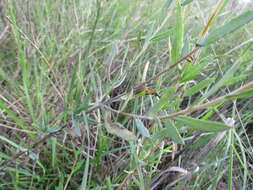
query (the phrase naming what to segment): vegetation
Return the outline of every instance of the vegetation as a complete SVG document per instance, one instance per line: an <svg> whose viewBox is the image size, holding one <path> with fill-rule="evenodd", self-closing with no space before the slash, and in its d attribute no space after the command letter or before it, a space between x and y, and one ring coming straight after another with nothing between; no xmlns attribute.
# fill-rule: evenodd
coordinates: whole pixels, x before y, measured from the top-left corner
<svg viewBox="0 0 253 190"><path fill-rule="evenodd" d="M251 144L253 140L252 132L253 116L253 3L242 4L235 0L200 1L196 0L158 0L154 1L130 0L85 0L43 0L39 1L9 0L0 0L0 147L0 189L88 189L92 190L171 189L253 189L253 150Z"/></svg>

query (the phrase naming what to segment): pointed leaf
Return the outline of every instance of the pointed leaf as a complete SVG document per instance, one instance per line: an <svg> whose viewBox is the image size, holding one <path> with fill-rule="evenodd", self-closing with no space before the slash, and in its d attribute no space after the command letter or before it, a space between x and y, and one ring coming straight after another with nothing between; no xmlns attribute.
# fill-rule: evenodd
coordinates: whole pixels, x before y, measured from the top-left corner
<svg viewBox="0 0 253 190"><path fill-rule="evenodd" d="M230 21L226 24L210 32L208 36L203 40L197 43L197 45L202 46L208 45L218 40L224 36L238 29L253 20L253 10L250 10L250 11L243 13Z"/></svg>
<svg viewBox="0 0 253 190"><path fill-rule="evenodd" d="M207 121L193 118L184 116L180 116L174 119L182 122L187 125L191 128L193 129L205 131L210 132L218 132L231 129L232 128L222 123L215 122L211 121Z"/></svg>
<svg viewBox="0 0 253 190"><path fill-rule="evenodd" d="M253 89L249 89L241 93L233 95L227 96L226 95L226 99L230 99L228 100L233 99L238 99L252 97L253 95Z"/></svg>
<svg viewBox="0 0 253 190"><path fill-rule="evenodd" d="M186 89L184 95L185 96L191 96L197 93L201 90L205 88L212 83L215 79L216 78L210 78L203 80L196 85L191 88Z"/></svg>

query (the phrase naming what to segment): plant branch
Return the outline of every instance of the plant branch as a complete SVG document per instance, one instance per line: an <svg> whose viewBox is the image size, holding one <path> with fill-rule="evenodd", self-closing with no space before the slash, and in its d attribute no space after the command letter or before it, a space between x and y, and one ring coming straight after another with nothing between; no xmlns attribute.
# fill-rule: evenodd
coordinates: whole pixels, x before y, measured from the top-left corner
<svg viewBox="0 0 253 190"><path fill-rule="evenodd" d="M253 80L245 85L233 91L227 95L222 96L203 104L191 107L191 108L186 109L167 115L160 116L154 117L144 115L140 115L123 112L116 110L107 105L100 103L95 107L97 108L101 107L112 112L120 114L128 117L141 119L148 120L152 120L161 119L161 120L165 119L174 118L180 115L187 115L195 111L201 110L213 105L220 103L224 101L228 101L228 99L226 99L226 97L240 93L248 89L253 87Z"/></svg>

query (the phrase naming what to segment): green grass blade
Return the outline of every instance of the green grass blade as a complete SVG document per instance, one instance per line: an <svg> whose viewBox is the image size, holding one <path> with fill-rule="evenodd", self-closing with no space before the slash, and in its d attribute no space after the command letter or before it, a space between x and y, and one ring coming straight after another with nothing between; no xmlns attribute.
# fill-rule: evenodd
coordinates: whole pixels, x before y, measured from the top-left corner
<svg viewBox="0 0 253 190"><path fill-rule="evenodd" d="M196 85L191 88L185 90L184 96L191 96L197 93L201 90L205 88L212 83L215 79L216 78L208 78L204 80L203 80Z"/></svg>
<svg viewBox="0 0 253 190"><path fill-rule="evenodd" d="M249 89L241 93L229 96L226 96L226 99L230 100L233 99L237 99L248 98L253 96L253 89Z"/></svg>
<svg viewBox="0 0 253 190"><path fill-rule="evenodd" d="M181 5L184 6L189 4L193 2L193 0L184 0Z"/></svg>
<svg viewBox="0 0 253 190"><path fill-rule="evenodd" d="M250 11L243 13L230 21L226 24L210 32L208 36L203 40L197 43L197 45L201 46L205 46L215 42L226 35L229 34L247 24L253 19L253 10L250 10Z"/></svg>
<svg viewBox="0 0 253 190"><path fill-rule="evenodd" d="M56 148L57 144L57 140L54 136L51 140L52 155L51 161L52 165L52 168L55 168L57 160L57 153Z"/></svg>
<svg viewBox="0 0 253 190"><path fill-rule="evenodd" d="M196 130L200 130L210 132L218 132L226 130L232 129L232 128L224 124L216 122L208 121L206 121L189 117L184 116L180 116L176 118L175 119L175 120L180 121L186 125L187 125L191 128Z"/></svg>
<svg viewBox="0 0 253 190"><path fill-rule="evenodd" d="M163 40L169 37L174 31L171 27L169 30L168 28L168 31L161 33L156 35L150 39L151 42L155 42Z"/></svg>
<svg viewBox="0 0 253 190"><path fill-rule="evenodd" d="M219 90L219 88L223 86L228 83L228 80L229 82L236 72L240 67L241 65L245 65L251 63L252 59L253 60L252 58L244 62L235 62L234 64L223 76L214 86L212 86L208 92L204 94L203 98L207 98Z"/></svg>
<svg viewBox="0 0 253 190"><path fill-rule="evenodd" d="M172 64L176 63L180 58L181 56L183 44L184 34L184 21L183 17L181 4L181 0L177 0L176 13L176 18L175 37L173 42L172 55Z"/></svg>

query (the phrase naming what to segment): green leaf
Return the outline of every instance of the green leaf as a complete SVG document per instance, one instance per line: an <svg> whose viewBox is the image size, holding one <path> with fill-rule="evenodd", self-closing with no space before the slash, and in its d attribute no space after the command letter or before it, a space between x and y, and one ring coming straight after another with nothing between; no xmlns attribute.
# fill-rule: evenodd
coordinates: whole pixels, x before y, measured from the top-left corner
<svg viewBox="0 0 253 190"><path fill-rule="evenodd" d="M192 0L186 0L184 1L183 1L181 5L184 6L194 1Z"/></svg>
<svg viewBox="0 0 253 190"><path fill-rule="evenodd" d="M174 125L173 121L169 120L164 120L163 122L166 128L164 128L156 133L154 137L157 138L162 139L168 137L169 137L176 143L180 144L184 144L184 141L181 136L179 132L178 131L177 127Z"/></svg>
<svg viewBox="0 0 253 190"><path fill-rule="evenodd" d="M224 86L227 82L233 78L233 76L240 67L242 65L246 64L251 63L251 62L253 59L250 59L244 62L235 62L233 66L229 69L217 83L215 83L215 85L211 88L210 89L206 94L204 94L203 98L207 98L219 90L220 87Z"/></svg>
<svg viewBox="0 0 253 190"><path fill-rule="evenodd" d="M175 94L176 88L170 88L168 89L167 89L158 102L155 104L154 105L149 111L148 115L151 116L155 116L157 112L159 112L162 108L164 106L169 103L168 102L169 97L173 95L174 92Z"/></svg>
<svg viewBox="0 0 253 190"><path fill-rule="evenodd" d="M184 95L185 96L191 96L197 93L201 90L205 88L212 83L215 79L216 78L210 78L203 80L196 85L191 88L186 89Z"/></svg>
<svg viewBox="0 0 253 190"><path fill-rule="evenodd" d="M137 119L135 119L136 126L140 134L145 137L149 138L150 136L148 129L146 128L141 120Z"/></svg>
<svg viewBox="0 0 253 190"><path fill-rule="evenodd" d="M177 0L176 13L176 20L175 37L173 41L172 56L172 64L176 63L179 60L181 56L183 44L184 32L184 22L182 13L181 0Z"/></svg>
<svg viewBox="0 0 253 190"><path fill-rule="evenodd" d="M55 168L57 161L57 138L53 137L52 139L51 137L51 158L52 156L51 161L52 168Z"/></svg>
<svg viewBox="0 0 253 190"><path fill-rule="evenodd" d="M191 128L193 129L205 131L210 132L218 132L231 129L232 128L222 123L215 122L211 121L207 121L193 118L184 116L178 116L180 117L176 117L175 120L180 121L187 125Z"/></svg>
<svg viewBox="0 0 253 190"><path fill-rule="evenodd" d="M203 40L197 43L197 45L202 46L208 45L218 40L228 34L231 33L236 30L248 23L253 19L253 10L250 10L250 11L243 13L230 21L226 24L210 32L208 36Z"/></svg>
<svg viewBox="0 0 253 190"><path fill-rule="evenodd" d="M230 79L225 82L224 85L229 86L241 81L246 79L248 76L247 74L244 74L237 76Z"/></svg>
<svg viewBox="0 0 253 190"><path fill-rule="evenodd" d="M185 82L196 79L197 78L200 76L200 72L201 70L205 65L204 63L200 64L195 64L189 63L185 65L182 73L181 82Z"/></svg>
<svg viewBox="0 0 253 190"><path fill-rule="evenodd" d="M253 96L253 88L251 89L249 89L241 93L233 95L227 96L226 95L226 99L230 100L233 99L239 99L251 97Z"/></svg>
<svg viewBox="0 0 253 190"><path fill-rule="evenodd" d="M171 27L170 29L167 29L169 30L160 34L155 35L157 36L152 37L150 41L153 42L159 41L165 39L170 36L173 32L174 30L173 31Z"/></svg>

